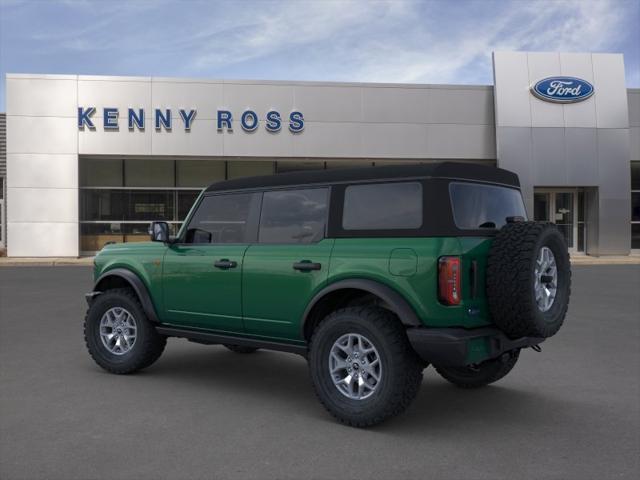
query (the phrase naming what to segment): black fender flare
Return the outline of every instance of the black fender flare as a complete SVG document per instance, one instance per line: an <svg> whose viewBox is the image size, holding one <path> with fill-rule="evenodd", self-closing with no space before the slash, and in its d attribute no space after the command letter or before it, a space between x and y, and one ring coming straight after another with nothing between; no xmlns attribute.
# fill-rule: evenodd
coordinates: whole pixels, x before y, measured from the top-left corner
<svg viewBox="0 0 640 480"><path fill-rule="evenodd" d="M314 296L307 306L303 314L301 327L301 331L304 336L305 327L310 313L318 302L328 294L334 291L345 289L356 289L368 292L382 299L399 318L403 325L410 327L418 327L423 325L413 308L402 295L392 288L375 280L365 279L347 279L335 282L325 287Z"/></svg>
<svg viewBox="0 0 640 480"><path fill-rule="evenodd" d="M154 305L147 288L138 275L130 270L123 268L115 268L104 273L96 280L92 294L90 294L92 297L104 292L99 288L101 282L110 277L119 277L128 283L135 292L138 297L147 316L152 323L160 323Z"/></svg>

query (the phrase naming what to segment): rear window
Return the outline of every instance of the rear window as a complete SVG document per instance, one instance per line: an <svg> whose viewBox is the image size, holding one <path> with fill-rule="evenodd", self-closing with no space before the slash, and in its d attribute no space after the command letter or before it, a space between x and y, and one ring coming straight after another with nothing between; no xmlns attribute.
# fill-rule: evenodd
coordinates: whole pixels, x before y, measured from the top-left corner
<svg viewBox="0 0 640 480"><path fill-rule="evenodd" d="M452 182L449 187L455 224L460 229L492 229L501 228L506 222L506 218L512 216L520 216L526 218L526 214L520 190L506 187L468 183Z"/></svg>
<svg viewBox="0 0 640 480"><path fill-rule="evenodd" d="M358 185L348 186L345 191L343 217L343 230L377 230L416 229L421 227L423 222L423 210L422 185L417 182L399 182L397 183L389 183Z"/></svg>

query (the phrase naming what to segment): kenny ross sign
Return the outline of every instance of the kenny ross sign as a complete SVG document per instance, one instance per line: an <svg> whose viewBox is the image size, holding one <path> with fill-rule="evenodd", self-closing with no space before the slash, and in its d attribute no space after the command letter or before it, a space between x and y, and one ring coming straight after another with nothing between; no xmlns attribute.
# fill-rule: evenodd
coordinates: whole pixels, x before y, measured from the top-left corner
<svg viewBox="0 0 640 480"><path fill-rule="evenodd" d="M155 108L153 112L153 125L156 131L172 131L174 122L178 122L185 131L190 131L192 123L196 120L197 109L179 109L177 115L170 109L163 109ZM216 123L218 132L233 131L234 122L239 122L242 129L247 132L252 132L258 129L261 120L255 111L249 109L244 111L237 120L229 110L217 110ZM304 118L302 113L298 111L290 112L287 119L283 119L280 113L275 110L269 110L262 119L266 130L273 133L277 133L282 129L283 123L287 121L289 132L298 133L304 129ZM145 110L141 108L128 108L126 121L127 127L130 131L145 129ZM120 128L120 122L125 120L119 118L119 108L105 107L102 111L103 129L108 130L116 130ZM96 107L78 107L78 128L82 130L86 129L95 130L94 120L96 113Z"/></svg>

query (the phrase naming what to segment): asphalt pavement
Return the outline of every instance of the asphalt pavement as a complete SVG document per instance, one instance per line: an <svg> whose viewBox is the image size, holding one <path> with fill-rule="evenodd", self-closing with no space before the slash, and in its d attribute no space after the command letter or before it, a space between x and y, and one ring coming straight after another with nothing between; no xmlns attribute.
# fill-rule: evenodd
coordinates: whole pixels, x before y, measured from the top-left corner
<svg viewBox="0 0 640 480"><path fill-rule="evenodd" d="M373 429L360 430L339 425L324 411L312 392L305 360L295 355L262 351L249 355L235 354L219 346L203 346L172 338L159 362L139 374L124 376L109 375L94 364L85 350L81 328L85 310L83 293L91 289L90 267L0 267L0 479L50 479L345 479L607 479L640 478L640 267L636 265L604 266L574 266L573 294L566 324L558 335L543 344L541 354L527 349L512 372L499 383L481 390L465 391L448 384L427 368L421 393L406 413Z"/></svg>

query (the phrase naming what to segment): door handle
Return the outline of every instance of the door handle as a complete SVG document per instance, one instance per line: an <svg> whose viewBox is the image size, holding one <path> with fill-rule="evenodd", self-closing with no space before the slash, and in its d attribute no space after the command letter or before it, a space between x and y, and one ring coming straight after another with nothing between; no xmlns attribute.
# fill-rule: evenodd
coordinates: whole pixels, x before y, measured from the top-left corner
<svg viewBox="0 0 640 480"><path fill-rule="evenodd" d="M227 259L222 259L214 262L214 267L221 269L225 269L224 270L237 267L237 262L235 261L231 261Z"/></svg>
<svg viewBox="0 0 640 480"><path fill-rule="evenodd" d="M300 271L310 271L319 270L321 269L321 265L320 263L312 262L308 260L304 260L299 262L295 262L293 265L293 269Z"/></svg>

